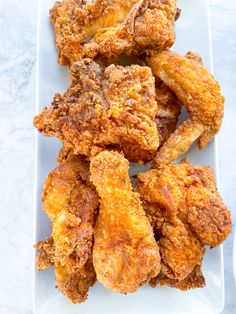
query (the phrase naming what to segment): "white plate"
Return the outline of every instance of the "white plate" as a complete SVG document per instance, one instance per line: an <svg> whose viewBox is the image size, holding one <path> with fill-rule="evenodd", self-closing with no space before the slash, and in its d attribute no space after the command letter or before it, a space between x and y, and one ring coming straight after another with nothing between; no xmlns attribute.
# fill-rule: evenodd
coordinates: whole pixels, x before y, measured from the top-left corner
<svg viewBox="0 0 236 314"><path fill-rule="evenodd" d="M220 313L224 306L224 281L222 251L222 247L212 250L208 250L204 258L203 270L206 281L206 288L183 292L166 287L151 288L147 285L134 294L126 295L121 295L107 290L98 283L90 290L89 298L84 304L72 305L58 290L54 288L55 284L53 270L35 272L34 286L35 290L35 314L73 314L78 313L85 314L92 313L101 314L131 313L139 314L144 313L179 314L188 313L205 314ZM53 4L54 0L40 0L39 25L38 50L37 93L37 112L41 111L45 105L49 105L55 93L65 91L69 83L68 68L58 65L53 33L49 20L48 10ZM207 0L179 0L178 6L183 10L181 16L176 24L177 40L174 50L184 53L189 50L197 51L202 55L205 64L212 72L212 62L208 5ZM55 160L59 149L60 143L56 139L43 137L37 133L36 138L36 194L35 241L42 240L45 236L50 235L50 222L42 210L40 195L43 183L47 175L56 164ZM194 146L188 154L191 162L212 166L217 174L216 142L212 142L205 150L201 152Z"/></svg>
<svg viewBox="0 0 236 314"><path fill-rule="evenodd" d="M233 268L235 283L236 285L236 226L234 229L234 235L233 250Z"/></svg>

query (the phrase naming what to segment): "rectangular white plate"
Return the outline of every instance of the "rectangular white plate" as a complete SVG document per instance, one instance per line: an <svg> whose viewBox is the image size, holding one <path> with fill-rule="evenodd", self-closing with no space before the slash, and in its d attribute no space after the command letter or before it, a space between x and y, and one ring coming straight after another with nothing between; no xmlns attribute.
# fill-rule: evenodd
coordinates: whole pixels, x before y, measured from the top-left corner
<svg viewBox="0 0 236 314"><path fill-rule="evenodd" d="M200 289L184 292L166 287L158 287L154 289L146 285L136 293L124 296L107 290L98 283L90 290L89 298L84 304L72 305L55 287L53 270L35 272L34 289L35 305L35 314L86 314L90 313L103 314L127 314L157 313L164 314L190 313L212 314L220 313L224 306L224 275L223 270L222 247L212 250L208 250L204 258L203 270L207 285L204 289ZM58 65L53 33L49 20L48 12L55 0L40 0L38 46L37 96L37 113L41 111L45 105L49 106L55 92L64 92L69 83L68 68ZM211 38L209 29L209 14L207 0L179 0L178 5L182 10L182 14L176 24L177 38L174 50L184 53L190 50L198 52L203 58L205 64L212 72ZM43 212L41 202L41 191L43 183L47 175L56 165L56 157L61 144L55 138L47 138L36 134L36 176L35 241L42 240L45 236L50 235L50 223L47 217ZM217 166L216 143L212 142L205 150L200 152L194 145L188 155L190 161L196 164L210 165L214 168L217 176Z"/></svg>

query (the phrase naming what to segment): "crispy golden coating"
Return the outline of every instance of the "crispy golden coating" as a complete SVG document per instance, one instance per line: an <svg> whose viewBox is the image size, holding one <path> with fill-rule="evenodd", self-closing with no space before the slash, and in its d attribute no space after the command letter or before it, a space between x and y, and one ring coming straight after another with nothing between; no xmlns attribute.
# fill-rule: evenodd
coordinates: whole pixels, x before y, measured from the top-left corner
<svg viewBox="0 0 236 314"><path fill-rule="evenodd" d="M87 297L88 288L96 281L96 276L92 264L93 229L95 221L95 217L98 206L98 196L89 179L89 164L81 157L70 154L66 160L49 174L43 188L42 197L44 210L52 221L52 239L46 240L44 244L38 243L39 254L37 258L37 269L44 269L54 263L56 276L57 286L71 301L75 303L84 301Z"/></svg>
<svg viewBox="0 0 236 314"><path fill-rule="evenodd" d="M198 139L199 148L202 148L209 143L220 128L223 117L224 107L224 99L220 92L220 87L213 77L201 63L199 58L196 54L190 53L186 56L182 56L172 51L164 51L148 59L148 64L152 69L154 75L162 80L177 96L181 104L185 107L188 112L190 117L174 132L159 151L154 161L154 167L162 163L168 163L179 157L188 150L191 144Z"/></svg>
<svg viewBox="0 0 236 314"><path fill-rule="evenodd" d="M95 241L93 251L93 262L96 272L98 280L107 288L123 293L127 293L136 291L140 285L157 275L160 269L160 259L159 250L150 224L141 205L139 195L133 191L128 173L129 167L129 163L122 155L117 152L103 151L93 158L90 165L91 179L96 187L98 193L100 197L100 209L95 229Z"/></svg>
<svg viewBox="0 0 236 314"><path fill-rule="evenodd" d="M121 55L137 55L142 54L145 50L159 50L168 48L172 46L175 40L174 21L178 16L179 12L176 7L175 0L130 0L126 1L116 0L111 1L105 0L94 0L92 4L88 4L87 0L63 0L56 2L50 12L51 21L54 28L56 45L58 52L58 63L65 65L71 65L82 58L87 57L101 59L113 59Z"/></svg>
<svg viewBox="0 0 236 314"><path fill-rule="evenodd" d="M137 192L139 192L144 208L157 236L162 262L161 271L160 275L162 279L166 277L180 281L187 277L193 270L196 265L200 265L204 251L204 244L213 247L217 246L224 241L230 232L231 222L230 214L223 202L216 187L216 183L210 167L194 166L185 162L177 164L162 165L157 169L153 169L147 172L138 175Z"/></svg>
<svg viewBox="0 0 236 314"><path fill-rule="evenodd" d="M47 269L53 265L54 265L54 261L55 249L53 238L51 236L50 238L46 237L44 241L44 242L39 241L34 247L38 250L38 253L36 259L36 268L38 271Z"/></svg>
<svg viewBox="0 0 236 314"><path fill-rule="evenodd" d="M197 288L201 288L205 287L205 280L203 274L202 275L201 265L196 265L192 271L187 277L182 280L176 280L168 277L162 273L161 273L156 277L150 280L150 284L153 288L154 287L158 284L162 285L167 286L185 291L191 289Z"/></svg>
<svg viewBox="0 0 236 314"><path fill-rule="evenodd" d="M55 272L57 280L57 288L70 299L73 303L82 302L86 300L88 289L94 284L96 280L96 275L92 263L92 255L86 262L79 270L75 268L73 272L70 266L61 264L60 260L56 257L55 252L55 247L53 238L46 238L44 242L38 242L34 247L39 250L36 261L36 267L38 271L46 269L55 264Z"/></svg>
<svg viewBox="0 0 236 314"><path fill-rule="evenodd" d="M178 122L179 114L180 116L181 107L176 96L164 83L160 83L156 88L157 113L156 114L155 119L158 136L160 144L159 149L169 137L175 130ZM123 153L127 156L132 156L132 160L146 161L153 159L157 151L154 152L142 151L136 148L138 147L132 143L127 143L122 146ZM66 159L69 154L73 153L74 150L63 147L60 151L57 161L61 162ZM116 150L121 151L121 148Z"/></svg>
<svg viewBox="0 0 236 314"><path fill-rule="evenodd" d="M92 262L92 256L90 255L88 259L84 265L79 269L75 269L71 270L71 267L67 265L63 265L60 263L55 263L55 272L57 284L57 288L71 301L76 304L83 302L87 299L88 293L89 288L95 284L96 280L96 274Z"/></svg>
<svg viewBox="0 0 236 314"><path fill-rule="evenodd" d="M90 59L86 59L75 64L71 68L71 73L72 83L64 95L56 94L51 107L47 108L39 115L35 117L34 124L40 132L47 136L55 136L61 140L67 150L73 150L74 154L82 154L90 157L96 154L107 146L120 149L124 151L127 158L131 161L145 162L151 158L156 151L159 144L157 129L155 123L155 117L157 110L157 105L155 99L155 89L154 78L149 68L136 65L125 67L112 65L106 68L101 67Z"/></svg>

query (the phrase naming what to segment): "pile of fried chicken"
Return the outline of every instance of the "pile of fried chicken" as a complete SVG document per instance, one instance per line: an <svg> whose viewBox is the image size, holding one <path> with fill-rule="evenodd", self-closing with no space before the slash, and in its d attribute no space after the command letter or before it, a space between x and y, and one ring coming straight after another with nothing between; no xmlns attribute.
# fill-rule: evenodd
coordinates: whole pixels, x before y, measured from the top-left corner
<svg viewBox="0 0 236 314"><path fill-rule="evenodd" d="M56 93L51 105L34 118L34 125L43 135L57 137L63 145L58 157L59 166L50 173L45 181L42 193L43 208L53 224L51 236L36 244L38 251L36 266L39 271L54 265L57 287L72 303L79 303L86 300L89 288L98 280L107 288L125 294L133 292L148 281L151 286L164 285L183 290L204 287L205 281L201 268L206 245L212 248L219 246L230 234L231 216L217 189L212 169L208 167L193 165L186 159L176 163L172 162L186 153L196 140L200 149L204 148L214 137L220 128L223 117L224 101L219 85L204 66L199 55L192 52L182 55L168 49L175 43L174 24L180 14L175 0L94 0L91 5L85 0L63 0L54 4L50 12L51 21L54 28L59 64L70 66L71 84L63 95ZM151 170L138 174L135 187L129 176L129 162L151 163ZM188 118L177 127L182 106L187 110ZM132 64L123 66L123 57L134 60Z"/></svg>

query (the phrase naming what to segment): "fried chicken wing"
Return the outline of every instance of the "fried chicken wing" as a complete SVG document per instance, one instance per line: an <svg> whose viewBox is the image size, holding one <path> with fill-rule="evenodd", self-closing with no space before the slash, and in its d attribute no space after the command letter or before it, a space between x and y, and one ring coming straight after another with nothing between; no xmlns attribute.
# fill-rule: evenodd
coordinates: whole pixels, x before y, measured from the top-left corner
<svg viewBox="0 0 236 314"><path fill-rule="evenodd" d="M86 59L75 64L71 67L71 73L72 83L64 95L56 94L51 107L47 108L39 115L35 117L34 124L38 130L47 136L55 136L62 141L66 150L73 150L74 154L82 154L91 157L106 147L111 147L123 150L127 158L131 161L145 162L151 158L155 153L159 144L157 129L155 123L155 117L157 110L157 105L155 99L155 87L154 78L149 68L136 65L125 67L112 65L106 68L100 66L90 59Z"/></svg>
<svg viewBox="0 0 236 314"><path fill-rule="evenodd" d="M216 184L211 167L193 166L186 162L177 164L162 165L157 169L152 169L148 172L139 174L136 190L139 192L144 208L157 236L160 249L162 263L160 275L156 280L174 286L179 286L179 282L186 278L191 274L196 266L201 264L202 259L204 252L204 244L213 247L217 246L224 241L230 232L231 222L230 214L223 202L216 187ZM171 280L164 279L168 276Z"/></svg>
<svg viewBox="0 0 236 314"><path fill-rule="evenodd" d="M209 143L220 128L223 117L224 107L224 99L220 92L220 87L213 77L201 63L199 58L196 54L190 53L186 56L182 56L175 52L169 51L163 51L148 60L148 64L152 69L154 75L163 81L177 96L181 104L185 107L188 112L190 117L173 133L158 152L154 161L154 167L162 163L168 163L179 157L186 152L194 141L198 140L199 148L202 148Z"/></svg>
<svg viewBox="0 0 236 314"><path fill-rule="evenodd" d="M86 299L89 287L95 282L96 276L92 264L93 229L95 221L95 217L98 206L98 196L89 179L89 163L82 158L71 154L67 159L49 174L43 188L42 197L44 210L52 221L52 239L46 239L45 243L38 242L39 254L37 258L37 269L45 269L54 263L57 284L58 288L74 303L81 302Z"/></svg>
<svg viewBox="0 0 236 314"><path fill-rule="evenodd" d="M179 14L174 0L131 0L127 1L115 0L111 1L105 0L94 0L92 4L88 4L87 0L63 0L56 2L50 12L51 21L54 28L56 45L58 50L58 63L65 65L71 65L75 62L84 57L96 58L104 60L113 58L123 54L130 55L138 55L143 53L145 49L156 50L165 49L171 47L175 40L174 23Z"/></svg>
<svg viewBox="0 0 236 314"><path fill-rule="evenodd" d="M119 152L103 151L93 158L90 165L91 179L95 186L100 197L100 209L95 229L95 241L93 251L93 262L96 272L98 280L107 288L123 293L127 293L136 291L140 285L157 275L160 268L160 259L159 250L150 224L141 205L140 199L138 194L132 191L131 182L128 175L129 163Z"/></svg>

